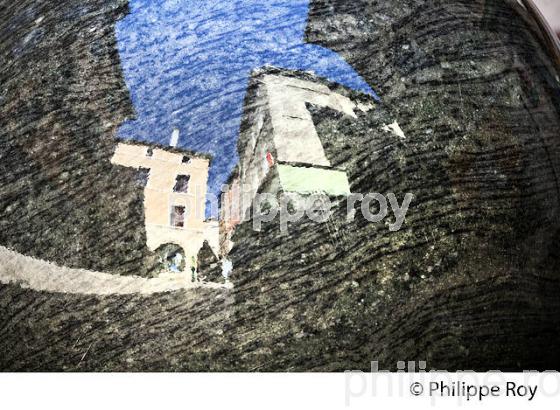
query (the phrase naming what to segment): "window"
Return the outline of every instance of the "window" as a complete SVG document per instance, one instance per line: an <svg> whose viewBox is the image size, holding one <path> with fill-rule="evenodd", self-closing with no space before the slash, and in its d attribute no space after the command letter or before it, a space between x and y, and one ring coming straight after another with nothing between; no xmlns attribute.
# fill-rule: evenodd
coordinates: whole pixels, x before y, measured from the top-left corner
<svg viewBox="0 0 560 410"><path fill-rule="evenodd" d="M173 206L171 210L171 226L178 228L180 228L184 227L185 211L185 207L183 206Z"/></svg>
<svg viewBox="0 0 560 410"><path fill-rule="evenodd" d="M173 189L174 192L183 193L187 193L188 189L188 184L190 179L190 175L177 175L175 185Z"/></svg>
<svg viewBox="0 0 560 410"><path fill-rule="evenodd" d="M152 157L153 155L153 150L152 148L148 148L146 152L146 156L148 157Z"/></svg>
<svg viewBox="0 0 560 410"><path fill-rule="evenodd" d="M182 158L182 163L184 163L185 164L190 162L190 157L186 155L185 154Z"/></svg>

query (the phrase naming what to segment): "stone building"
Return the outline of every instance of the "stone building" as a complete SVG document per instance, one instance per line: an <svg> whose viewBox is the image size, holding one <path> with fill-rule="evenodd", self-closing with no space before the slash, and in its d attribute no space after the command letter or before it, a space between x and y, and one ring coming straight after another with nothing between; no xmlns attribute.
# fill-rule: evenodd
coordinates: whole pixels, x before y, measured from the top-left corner
<svg viewBox="0 0 560 410"><path fill-rule="evenodd" d="M221 255L227 255L233 246L231 239L236 226L242 221L241 212L241 189L239 175L239 167L237 166L231 174L226 184L226 188L222 194L220 200L219 228L220 244L220 251Z"/></svg>
<svg viewBox="0 0 560 410"><path fill-rule="evenodd" d="M180 247L187 266L196 263L197 255L206 240L215 253L218 254L218 221L205 221L205 208L208 173L210 158L207 156L174 148L128 142L120 142L111 161L114 164L138 169L140 182L144 185L144 210L147 246L152 252L169 245L175 245Z"/></svg>
<svg viewBox="0 0 560 410"><path fill-rule="evenodd" d="M235 227L244 220L248 220L252 202L257 192L288 192L306 195L318 192L333 196L347 196L351 192L345 168L333 166L327 157L314 125L308 104L333 110L349 118L356 118L355 110L366 112L373 107L373 99L363 95L361 101L352 99L335 89L343 86L336 86L308 73L271 68L254 71L250 88L250 104L246 104L244 120L238 143L239 165L230 178L227 189L222 196L221 210L222 230L221 234L222 252L227 254L233 245L231 238Z"/></svg>

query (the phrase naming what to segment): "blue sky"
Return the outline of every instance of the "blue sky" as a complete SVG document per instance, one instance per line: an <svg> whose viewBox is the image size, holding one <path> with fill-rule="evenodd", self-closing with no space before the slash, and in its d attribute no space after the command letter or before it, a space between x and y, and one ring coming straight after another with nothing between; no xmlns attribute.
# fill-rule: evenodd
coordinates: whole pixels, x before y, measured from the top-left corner
<svg viewBox="0 0 560 410"><path fill-rule="evenodd" d="M168 144L173 128L179 128L181 134L178 147L210 153L214 156L209 179L209 191L217 195L238 160L236 145L243 108L243 102L251 70L267 65L296 70L305 70L360 91L376 95L370 86L337 54L323 47L304 43L304 32L308 18L309 0L129 0L130 14L118 22L116 31L118 48L125 78L136 113L136 119L124 122L119 129L119 137L138 141Z"/></svg>

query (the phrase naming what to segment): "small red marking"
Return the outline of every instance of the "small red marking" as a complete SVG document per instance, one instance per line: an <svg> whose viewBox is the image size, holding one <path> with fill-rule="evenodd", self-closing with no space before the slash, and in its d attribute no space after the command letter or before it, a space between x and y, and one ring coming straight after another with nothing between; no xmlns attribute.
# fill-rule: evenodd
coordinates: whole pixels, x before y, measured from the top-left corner
<svg viewBox="0 0 560 410"><path fill-rule="evenodd" d="M269 151L266 155L266 159L269 166L272 167L274 164L274 158L270 152Z"/></svg>

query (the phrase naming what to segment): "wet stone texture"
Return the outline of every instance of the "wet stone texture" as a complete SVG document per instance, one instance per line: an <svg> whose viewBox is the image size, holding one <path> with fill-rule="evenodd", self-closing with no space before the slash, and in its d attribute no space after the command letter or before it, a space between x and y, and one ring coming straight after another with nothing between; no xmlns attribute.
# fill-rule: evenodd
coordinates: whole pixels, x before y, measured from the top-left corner
<svg viewBox="0 0 560 410"><path fill-rule="evenodd" d="M354 221L346 222L346 203L341 201L325 225L302 220L282 234L276 221L255 232L247 221L235 233L233 290L195 290L148 296L90 297L32 292L15 285L0 285L0 369L9 370L324 370L369 369L370 361L379 360L381 368L394 369L400 360L426 360L430 369L560 369L560 217L560 139L560 96L559 69L534 23L515 0L465 0L331 1L313 0L306 39L339 52L383 98L381 104L353 119L316 106L309 107L330 162L347 170L352 192L394 192L401 201L407 191L415 195L402 230L392 234L384 223L370 223L357 213ZM135 273L145 253L141 228L141 189L135 186L133 173L109 165L117 126L131 111L114 47L113 24L126 11L125 2L66 2L64 6L48 2L18 2L2 9L1 69L1 129L0 244L33 256L81 267ZM382 129L396 120L405 133L404 140ZM246 105L259 105L250 89ZM41 27L33 28L42 14Z"/></svg>
<svg viewBox="0 0 560 410"><path fill-rule="evenodd" d="M2 2L0 54L3 62L0 73L1 91L0 118L1 154L0 167L0 244L31 256L52 261L67 266L126 274L142 274L144 261L149 252L145 245L142 202L143 188L136 180L136 171L111 165L110 160L115 148L114 136L118 126L132 111L115 48L114 24L126 11L126 1L71 1L62 3L47 1Z"/></svg>

